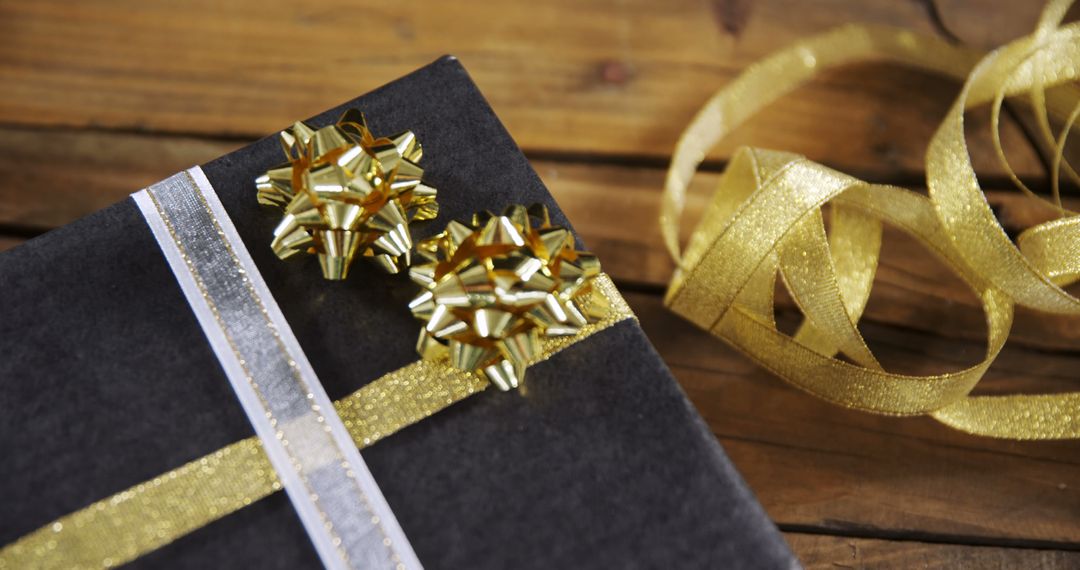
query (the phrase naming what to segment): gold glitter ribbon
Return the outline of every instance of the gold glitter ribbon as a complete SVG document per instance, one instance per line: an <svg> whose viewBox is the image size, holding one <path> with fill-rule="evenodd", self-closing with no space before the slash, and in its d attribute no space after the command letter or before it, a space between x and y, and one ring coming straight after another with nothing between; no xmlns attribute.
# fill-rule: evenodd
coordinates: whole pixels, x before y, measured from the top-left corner
<svg viewBox="0 0 1080 570"><path fill-rule="evenodd" d="M129 562L282 489L257 437L250 437L58 519L0 549L0 568L72 569L77 568L107 568ZM335 408L358 447L363 449L394 433L487 388L491 384L480 375L453 368L448 361L420 360L379 378L335 403ZM543 338L540 351L528 364L538 363L598 332L634 316L608 276L602 274L594 279L594 287L605 297L611 310L600 321L585 325L576 336Z"/></svg>
<svg viewBox="0 0 1080 570"><path fill-rule="evenodd" d="M1016 439L1080 438L1080 393L1040 395L969 396L1006 342L1016 304L1059 315L1080 315L1080 301L1060 288L1080 278L1080 219L1061 207L1057 178L1062 171L1075 178L1077 174L1062 160L1065 138L1080 113L1078 94L1056 88L1080 76L1080 24L1060 25L1069 1L1055 0L1048 4L1034 33L985 55L932 38L892 28L847 26L801 42L754 65L709 100L679 140L666 181L660 223L667 248L679 264L665 301L672 310L721 338L794 386L846 407L892 415L927 414L952 427L977 435ZM680 254L679 225L688 184L710 147L762 108L826 69L861 61L893 62L966 80L963 89L931 141L926 157L928 196L891 186L870 184L789 153L751 148L739 149L732 158L701 221ZM985 360L960 372L928 376L912 376L885 372L856 328L871 290L879 255L883 221L906 231L947 264L973 288L985 311L988 334ZM1004 98L1029 93L1042 133L1056 153L1053 162L1053 202L1046 202L1061 218L1029 229L1013 244L995 218L979 186L966 146L963 124L965 110L990 104L993 139L1000 159L1008 167L998 134L1000 108ZM806 318L793 337L780 332L774 320L773 291L778 274ZM1052 135L1049 116L1065 124L1058 136ZM829 203L832 225L827 233L822 208ZM1010 175L1022 190L1035 197L1009 169Z"/></svg>

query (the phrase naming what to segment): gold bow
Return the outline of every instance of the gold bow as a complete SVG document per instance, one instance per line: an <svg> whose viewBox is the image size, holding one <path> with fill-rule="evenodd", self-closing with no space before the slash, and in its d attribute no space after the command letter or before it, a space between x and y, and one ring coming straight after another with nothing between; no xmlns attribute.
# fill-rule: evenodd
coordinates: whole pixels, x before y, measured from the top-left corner
<svg viewBox="0 0 1080 570"><path fill-rule="evenodd" d="M470 225L451 220L445 231L418 244L417 252L429 262L410 269L411 278L424 289L409 305L415 317L426 322L416 348L425 360L448 360L457 369L480 372L502 391L521 386L527 364L539 353L541 337L573 336L608 313L608 305L593 283L600 274L600 262L592 254L576 250L570 230L551 224L547 208L539 203L527 209L521 205L510 206L499 217L487 211L474 216Z"/></svg>
<svg viewBox="0 0 1080 570"><path fill-rule="evenodd" d="M679 266L665 301L671 309L729 343L787 381L819 397L850 408L893 415L928 414L947 425L977 435L1019 439L1080 438L1080 393L1044 395L969 396L1006 341L1016 304L1056 314L1080 315L1080 301L1060 288L1080 277L1080 219L1060 206L1057 178L1061 171L1077 176L1062 158L1065 139L1080 113L1076 91L1050 90L1080 76L1080 24L1059 25L1070 1L1054 0L1047 5L1035 32L986 55L898 29L848 26L805 40L756 64L711 98L680 138L666 181L660 221L665 243ZM680 253L678 227L688 183L705 155L722 137L764 107L827 68L865 60L887 61L966 79L963 89L932 139L926 157L928 197L896 187L866 183L796 155L747 147L736 152L684 253ZM872 287L884 221L910 233L957 272L975 291L986 313L988 336L985 360L964 371L930 376L912 376L885 372L856 328ZM1026 230L1014 245L998 223L982 193L966 149L963 121L965 110L990 103L993 140L1002 163L1009 168L997 134L1000 108L1005 97L1028 93L1042 132L1056 152L1053 163L1054 210L1061 218ZM806 319L793 337L779 332L774 321L773 291L779 274ZM827 234L822 209L829 202L832 226ZM1059 135L1052 135L1050 117L1064 124ZM1027 194L1031 193L1009 169L1012 178Z"/></svg>
<svg viewBox="0 0 1080 570"><path fill-rule="evenodd" d="M421 145L410 130L390 137L375 138L368 128L364 115L355 109L348 109L336 124L317 129L300 122L280 133L281 144L289 161L271 169L256 179L259 203L284 209L284 216L275 230L271 246L279 258L286 259L303 252L318 255L324 278L331 280L343 280L358 251L392 274L409 265L412 245L409 222L432 219L437 215L436 190L421 183L423 171L417 164L422 155Z"/></svg>

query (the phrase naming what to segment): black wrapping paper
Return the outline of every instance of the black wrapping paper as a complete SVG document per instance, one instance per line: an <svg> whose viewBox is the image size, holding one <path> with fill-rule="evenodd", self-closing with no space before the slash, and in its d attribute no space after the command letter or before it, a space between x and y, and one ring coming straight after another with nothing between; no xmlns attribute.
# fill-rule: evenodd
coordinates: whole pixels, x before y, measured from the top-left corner
<svg viewBox="0 0 1080 570"><path fill-rule="evenodd" d="M364 450L362 454L423 564L429 568L787 568L796 564L790 552L636 323L626 320L529 369L527 396L488 390ZM6 544L55 519L254 433L145 222L129 199L0 255L0 449L0 543ZM342 398L371 380L418 359L413 347L418 328L405 305L416 291L404 276L390 276L359 260L345 282L322 281L315 257L282 263L270 252L269 239L280 214L257 206L253 178L284 159L275 134L202 166L331 398ZM556 223L570 225L458 61L450 56L310 121L318 127L333 122L348 105L362 109L376 135L412 129L424 146L425 181L439 190L440 217L413 228L416 240L437 232L450 219L467 219L474 211L537 202L546 203ZM197 568L216 567L305 568L320 564L285 494L278 493L133 562L135 568Z"/></svg>

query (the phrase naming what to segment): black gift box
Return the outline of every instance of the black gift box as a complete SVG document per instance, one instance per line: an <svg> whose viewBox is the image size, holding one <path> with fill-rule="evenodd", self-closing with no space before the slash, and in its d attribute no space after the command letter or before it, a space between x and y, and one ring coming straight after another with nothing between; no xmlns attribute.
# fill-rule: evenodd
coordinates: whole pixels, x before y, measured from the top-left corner
<svg viewBox="0 0 1080 570"><path fill-rule="evenodd" d="M364 457L423 565L429 568L486 568L789 567L795 564L790 552L635 322L630 319L594 335L528 370L529 393L484 391L363 451ZM129 199L0 255L0 438L5 459L0 465L0 544L6 544L65 515L254 433L141 214ZM257 206L253 178L284 159L273 135L202 166L331 398L339 399L376 378L418 359L414 347L418 325L405 307L415 290L408 281L359 262L346 282L322 281L314 257L281 263L267 245L280 215ZM347 106L362 109L376 135L412 129L424 146L425 181L439 189L440 218L413 227L416 239L438 232L447 221L514 204L546 203L556 224L570 225L457 60L444 59L310 121L318 127L333 122ZM317 568L319 561L285 494L277 493L134 561L134 567Z"/></svg>

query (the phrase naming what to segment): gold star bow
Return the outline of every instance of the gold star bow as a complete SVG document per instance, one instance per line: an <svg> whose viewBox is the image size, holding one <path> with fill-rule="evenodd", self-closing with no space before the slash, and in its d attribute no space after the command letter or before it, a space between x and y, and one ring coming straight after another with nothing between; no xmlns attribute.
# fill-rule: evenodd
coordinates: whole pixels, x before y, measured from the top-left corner
<svg viewBox="0 0 1080 570"><path fill-rule="evenodd" d="M410 277L424 289L409 305L415 317L425 322L416 348L423 358L434 360L448 358L455 368L481 373L503 391L521 386L527 364L539 351L541 337L575 335L588 323L595 322L606 314L609 306L593 284L601 265L595 255L574 249L574 240L568 229L551 225L546 207L539 204L530 207L512 206L499 216L486 212L475 215L470 225L452 220L445 231L418 244L417 253L429 262L412 267Z"/></svg>
<svg viewBox="0 0 1080 570"><path fill-rule="evenodd" d="M423 171L417 164L422 154L421 146L412 132L407 131L391 137L374 137L368 128L364 115L351 108L336 123L317 130L300 121L279 134L288 162L275 167L256 179L259 203L284 209L284 216L275 230L271 246L278 258L287 259L298 253L318 254L324 278L331 280L344 279L357 252L371 259L390 273L396 273L409 264L412 245L409 222L431 219L437 215L436 190L421 183Z"/></svg>

